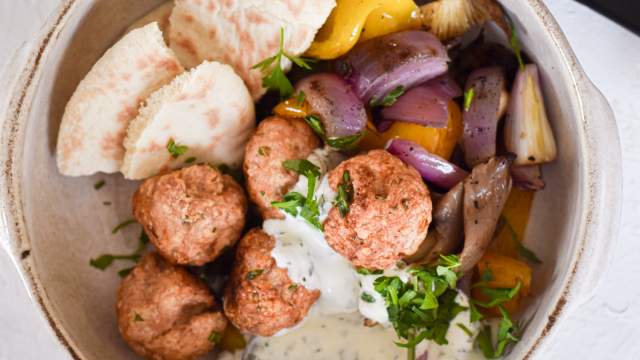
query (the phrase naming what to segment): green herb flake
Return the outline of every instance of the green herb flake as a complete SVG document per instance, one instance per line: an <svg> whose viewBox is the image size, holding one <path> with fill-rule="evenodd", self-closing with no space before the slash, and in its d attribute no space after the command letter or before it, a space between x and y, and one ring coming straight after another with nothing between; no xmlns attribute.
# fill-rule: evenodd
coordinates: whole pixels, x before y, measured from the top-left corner
<svg viewBox="0 0 640 360"><path fill-rule="evenodd" d="M115 234L124 228L128 226L136 223L136 220L132 219L131 219L124 221L112 229L112 234Z"/></svg>
<svg viewBox="0 0 640 360"><path fill-rule="evenodd" d="M363 292L360 298L365 302L369 303L373 303L375 302L375 298L370 294L366 292Z"/></svg>
<svg viewBox="0 0 640 360"><path fill-rule="evenodd" d="M140 322L145 320L141 317L141 315L137 313L136 313L135 312L134 318L134 322Z"/></svg>
<svg viewBox="0 0 640 360"><path fill-rule="evenodd" d="M102 270L104 270L110 266L115 260L127 260L135 262L139 260L140 256L139 254L123 255L119 255L105 254L90 260L90 265L95 268Z"/></svg>
<svg viewBox="0 0 640 360"><path fill-rule="evenodd" d="M278 91L282 99L289 97L294 91L293 85L286 76L282 67L282 63L283 57L288 59L298 66L307 70L311 70L310 62L311 64L315 60L306 58L294 56L287 53L284 48L284 28L281 28L280 35L280 43L278 52L275 55L268 58L253 66L252 69L260 69L263 75L262 85L269 90Z"/></svg>
<svg viewBox="0 0 640 360"><path fill-rule="evenodd" d="M194 164L192 163L196 162L197 158L195 157L191 157L187 158L184 162L186 164Z"/></svg>
<svg viewBox="0 0 640 360"><path fill-rule="evenodd" d="M462 323L456 323L456 326L462 330L465 334L471 338L473 338L474 335L472 330L467 327L467 326Z"/></svg>
<svg viewBox="0 0 640 360"><path fill-rule="evenodd" d="M187 152L189 148L185 145L180 145L175 143L174 139L170 139L166 147L171 156L175 159L176 159Z"/></svg>
<svg viewBox="0 0 640 360"><path fill-rule="evenodd" d="M529 249L525 247L519 238L517 233L511 224L505 216L501 216L501 222L507 229L513 242L515 243L518 254L524 260L534 264L541 264L542 262L534 252Z"/></svg>
<svg viewBox="0 0 640 360"><path fill-rule="evenodd" d="M354 188L351 180L349 171L343 171L342 181L338 184L337 191L337 196L334 201L333 205L337 207L340 213L343 218L349 213L350 206L353 201L354 192Z"/></svg>
<svg viewBox="0 0 640 360"><path fill-rule="evenodd" d="M100 189L107 184L105 180L101 180L97 182L93 186L95 190L99 190Z"/></svg>
<svg viewBox="0 0 640 360"><path fill-rule="evenodd" d="M246 276L246 279L250 281L253 280L259 276L263 274L264 270L262 269L256 269L248 272Z"/></svg>
<svg viewBox="0 0 640 360"><path fill-rule="evenodd" d="M128 267L130 268L125 268L118 271L118 276L122 278L123 278L130 274L133 269L133 267Z"/></svg>
<svg viewBox="0 0 640 360"><path fill-rule="evenodd" d="M469 111L473 101L475 95L475 91L474 88L470 88L464 92L464 111L467 112Z"/></svg>
<svg viewBox="0 0 640 360"><path fill-rule="evenodd" d="M338 149L351 149L357 145L359 141L363 138L365 132L362 132L351 136L341 137L329 138L325 139L326 143L333 148Z"/></svg>
<svg viewBox="0 0 640 360"><path fill-rule="evenodd" d="M524 69L526 67L525 66L522 55L520 42L517 33L513 24L510 24L510 28L511 32L510 37L510 44L514 52L518 62L520 69Z"/></svg>
<svg viewBox="0 0 640 360"><path fill-rule="evenodd" d="M296 102L297 106L303 106L306 100L306 95L304 91L300 90L296 96Z"/></svg>
<svg viewBox="0 0 640 360"><path fill-rule="evenodd" d="M272 202L272 206L279 208L294 216L299 216L303 218L309 223L321 231L323 231L323 227L319 220L320 213L318 203L314 196L317 179L321 175L319 167L307 160L287 160L283 162L283 167L288 170L293 171L307 178L307 193L306 197L300 193L294 192L285 195L283 201Z"/></svg>
<svg viewBox="0 0 640 360"><path fill-rule="evenodd" d="M291 284L288 288L289 291L293 291L297 290L298 286L297 284Z"/></svg>
<svg viewBox="0 0 640 360"><path fill-rule="evenodd" d="M383 270L373 269L369 269L362 267L360 267L356 269L356 272L361 275L379 275L383 274Z"/></svg>
<svg viewBox="0 0 640 360"><path fill-rule="evenodd" d="M261 156L269 156L271 152L271 149L268 147L264 146L260 146L258 150L258 154Z"/></svg>
<svg viewBox="0 0 640 360"><path fill-rule="evenodd" d="M319 117L315 115L309 115L304 118L307 123L315 133L319 136L324 139L326 135L326 134L323 123Z"/></svg>
<svg viewBox="0 0 640 360"><path fill-rule="evenodd" d="M398 86L395 88L385 96L381 99L372 99L370 103L370 107L376 107L380 106L384 107L388 107L394 104L405 92L405 88L402 86Z"/></svg>
<svg viewBox="0 0 640 360"><path fill-rule="evenodd" d="M208 341L212 343L217 344L221 341L221 334L215 331L213 331L209 334L208 339Z"/></svg>

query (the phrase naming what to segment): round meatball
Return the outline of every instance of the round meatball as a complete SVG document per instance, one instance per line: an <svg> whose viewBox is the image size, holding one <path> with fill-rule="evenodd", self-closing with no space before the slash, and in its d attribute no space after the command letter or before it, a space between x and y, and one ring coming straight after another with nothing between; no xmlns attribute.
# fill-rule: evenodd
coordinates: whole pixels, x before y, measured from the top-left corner
<svg viewBox="0 0 640 360"><path fill-rule="evenodd" d="M181 267L168 263L155 253L151 253L144 256L135 268L123 280L118 293L117 312L119 331L126 342L140 355L148 359L167 360L195 359L212 350L216 339L220 338L227 325L227 320L220 310L216 310L216 303L205 284Z"/></svg>
<svg viewBox="0 0 640 360"><path fill-rule="evenodd" d="M337 207L332 208L324 224L325 237L329 245L336 251L348 259L356 266L372 269L386 269L391 267L399 260L414 253L425 238L431 219L432 204L428 189L417 171L384 150L376 150L354 157L342 163L328 174L330 186L335 190L342 181L344 172L348 171L353 187L353 199L344 218Z"/></svg>
<svg viewBox="0 0 640 360"><path fill-rule="evenodd" d="M230 177L207 165L196 165L146 180L133 196L133 212L135 217L143 226L151 241L163 257L172 262L183 265L202 265L213 260L226 248L234 245L241 236L245 223L245 214L247 210L247 202L242 187Z"/></svg>
<svg viewBox="0 0 640 360"><path fill-rule="evenodd" d="M238 328L250 334L262 336L271 336L282 330L293 326L301 321L318 298L321 293L317 290L308 290L302 285L293 283L289 277L286 269L277 267L275 260L271 257L271 252L275 245L275 240L260 229L253 229L242 238L237 249L236 260L229 282L225 290L224 301L224 311L229 320Z"/></svg>
<svg viewBox="0 0 640 360"><path fill-rule="evenodd" d="M257 205L263 219L284 218L279 210L271 206L272 201L281 201L283 197L298 180L298 173L286 170L282 165L285 160L300 159L306 159L314 150L320 146L320 141L309 126L301 119L289 119L277 117L270 117L261 122L256 131L247 144L245 149L244 170L249 197Z"/></svg>

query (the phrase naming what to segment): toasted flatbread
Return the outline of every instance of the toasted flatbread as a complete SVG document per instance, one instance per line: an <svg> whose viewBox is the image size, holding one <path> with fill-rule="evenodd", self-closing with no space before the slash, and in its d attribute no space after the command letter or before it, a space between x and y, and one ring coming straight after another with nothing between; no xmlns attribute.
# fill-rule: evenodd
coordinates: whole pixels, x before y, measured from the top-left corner
<svg viewBox="0 0 640 360"><path fill-rule="evenodd" d="M204 60L214 60L231 65L245 82L255 100L259 99L265 92L262 86L262 74L258 69L252 71L251 67L268 57L272 56L279 50L280 29L285 28L285 48L291 55L300 55L309 48L317 32L324 23L336 5L336 0L256 0L234 1L192 0L176 0L176 4L170 18L171 25L169 31L170 45L184 66L188 68L195 66ZM288 60L284 64L288 70L291 65Z"/></svg>
<svg viewBox="0 0 640 360"><path fill-rule="evenodd" d="M172 11L175 5L173 0L166 2L152 10L144 16L133 23L129 27L125 32L125 34L131 31L145 26L153 22L157 22L160 29L163 33L164 41L169 44L168 31L170 24L169 19Z"/></svg>
<svg viewBox="0 0 640 360"><path fill-rule="evenodd" d="M229 65L206 61L189 72L181 75L164 87L151 95L135 120L131 122L124 145L126 150L122 172L127 179L142 179L193 163L225 164L232 167L239 167L243 157L244 147L255 127L254 105L249 92L242 80ZM184 152L177 156L176 151L170 152L167 145L171 142L177 148L186 147Z"/></svg>
<svg viewBox="0 0 640 360"><path fill-rule="evenodd" d="M177 75L184 71L177 58L164 42L156 22L135 30L125 36L104 54L97 62L78 86L67 105L62 120L58 136L57 149L57 161L59 170L63 175L76 176L88 175L98 172L112 173L120 170L124 154L123 142L129 122L137 116L140 102L153 92L169 82Z"/></svg>

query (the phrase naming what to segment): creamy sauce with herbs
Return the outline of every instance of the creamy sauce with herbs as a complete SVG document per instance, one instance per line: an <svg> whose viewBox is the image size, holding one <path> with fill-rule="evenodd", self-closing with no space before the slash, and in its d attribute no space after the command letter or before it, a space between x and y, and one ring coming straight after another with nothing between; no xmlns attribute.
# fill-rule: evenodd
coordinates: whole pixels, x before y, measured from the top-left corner
<svg viewBox="0 0 640 360"><path fill-rule="evenodd" d="M320 289L321 295L304 321L296 327L279 332L275 337L254 337L242 358L246 360L293 359L317 360L326 359L342 359L349 360L362 359L373 360L406 359L406 349L398 347L393 343L398 340L389 320L384 299L374 288L374 280L380 276L398 276L403 281L409 281L410 275L406 269L392 269L378 275L359 275L348 261L334 251L326 242L323 233L301 217L285 214L285 220L266 220L262 229L276 240L272 254L279 268L286 268L291 279L310 289ZM472 331L474 336L479 330L479 324L469 324L469 311L464 311L453 320L447 334L448 345L442 346L429 342L422 342L415 351L418 356L428 350L429 360L446 359L473 360L482 358L481 354L473 349L473 339L457 323ZM336 195L329 185L325 174L339 164L344 158L337 152L326 148L317 150L307 159L319 167L322 175L317 182L315 196L319 205L320 215L319 220L323 223L331 208ZM291 191L307 194L307 178L301 175ZM467 306L469 301L464 294L460 293L457 300L460 305ZM379 323L373 327L363 326L365 317ZM370 302L363 300L363 293L370 295L374 301ZM237 354L229 359L237 358Z"/></svg>

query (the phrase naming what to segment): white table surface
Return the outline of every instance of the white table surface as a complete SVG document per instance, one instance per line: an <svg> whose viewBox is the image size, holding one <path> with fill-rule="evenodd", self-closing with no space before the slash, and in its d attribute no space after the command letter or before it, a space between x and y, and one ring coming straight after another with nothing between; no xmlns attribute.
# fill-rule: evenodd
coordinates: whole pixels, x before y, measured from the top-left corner
<svg viewBox="0 0 640 360"><path fill-rule="evenodd" d="M565 322L558 324L558 330L547 352L537 354L539 359L639 359L640 355L640 193L640 113L640 38L589 9L571 0L546 0L547 4L565 32L586 72L605 95L614 108L622 141L624 172L624 199L622 225L619 238L614 248L612 260L594 296L573 310ZM8 256L0 248L0 359L70 359L63 349L30 298ZM33 38L60 0L0 0L0 69L4 70L11 55L25 42Z"/></svg>

